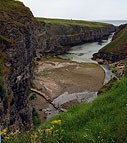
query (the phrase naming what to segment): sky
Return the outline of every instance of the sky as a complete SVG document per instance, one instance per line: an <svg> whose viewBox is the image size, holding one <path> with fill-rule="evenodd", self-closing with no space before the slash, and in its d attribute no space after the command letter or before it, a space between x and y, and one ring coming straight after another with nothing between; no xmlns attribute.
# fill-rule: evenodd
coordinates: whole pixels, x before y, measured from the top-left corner
<svg viewBox="0 0 127 143"><path fill-rule="evenodd" d="M55 18L71 19L75 19L80 20L78 19L85 20L127 20L127 0L19 0L21 1L27 6L28 6L36 17Z"/></svg>

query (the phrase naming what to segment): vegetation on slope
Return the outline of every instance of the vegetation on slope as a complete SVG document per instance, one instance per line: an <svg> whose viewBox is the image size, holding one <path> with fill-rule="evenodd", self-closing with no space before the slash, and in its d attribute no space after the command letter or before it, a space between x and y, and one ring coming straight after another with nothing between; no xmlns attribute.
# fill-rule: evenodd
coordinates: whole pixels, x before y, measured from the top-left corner
<svg viewBox="0 0 127 143"><path fill-rule="evenodd" d="M16 28L19 27L17 28L27 29L25 25L25 22L24 24L22 18L29 17L31 17L32 14L31 13L29 9L30 8L25 7L22 2L17 1L13 0L1 0L0 3L0 30L1 28L0 33L0 50L5 50L3 49L7 47L11 47L15 45L16 45L16 41L13 40L9 38L9 36L6 31L10 29L11 26Z"/></svg>
<svg viewBox="0 0 127 143"><path fill-rule="evenodd" d="M63 26L61 25L65 26L69 26L70 25L86 27L87 29L87 27L90 28L101 28L109 25L111 24L97 22L93 22L80 20L74 20L60 19L53 19L41 18L37 18L38 21L43 22L44 22L44 24L60 25Z"/></svg>
<svg viewBox="0 0 127 143"><path fill-rule="evenodd" d="M9 22L12 26L12 23L14 27L17 26L21 25L20 23L15 21L16 16L15 12L19 13L21 17L22 16L25 16L23 15L27 13L25 12L24 14L24 7L22 3L20 2L19 2L12 0L1 0L0 3L0 30L1 28L0 33L0 60L3 61L3 59L7 59L7 57L1 52L6 48L8 48L14 46L14 44L16 44L14 40L8 38L8 34L7 36L5 31L9 28L10 28L10 25L8 24ZM19 8L22 9L20 12ZM22 25L24 26L23 23ZM1 64L3 63L2 61ZM4 25L6 26L3 26Z"/></svg>
<svg viewBox="0 0 127 143"><path fill-rule="evenodd" d="M127 53L127 26L124 27L126 28L124 28L115 35L115 39L110 43L100 50L99 52L103 52L108 54L119 55L121 54L126 55Z"/></svg>
<svg viewBox="0 0 127 143"><path fill-rule="evenodd" d="M102 143L100 142L109 143L126 143L127 141L127 78L123 78L115 84L113 86L111 90L102 95L101 95L91 103L87 104L83 103L77 106L72 108L72 109L65 113L63 113L49 120L44 124L43 124L31 134L30 133L24 134L23 133L22 137L15 140L8 142L18 143L22 143L20 142L26 143L35 141L35 143L57 143L55 142L62 143Z"/></svg>
<svg viewBox="0 0 127 143"><path fill-rule="evenodd" d="M0 13L1 11L0 16L0 20L5 20L12 16L13 16L13 17L12 21L15 17L16 19L17 14L19 16L29 16L30 10L29 12L29 8L25 7L24 7L23 3L18 1L12 0L0 0Z"/></svg>

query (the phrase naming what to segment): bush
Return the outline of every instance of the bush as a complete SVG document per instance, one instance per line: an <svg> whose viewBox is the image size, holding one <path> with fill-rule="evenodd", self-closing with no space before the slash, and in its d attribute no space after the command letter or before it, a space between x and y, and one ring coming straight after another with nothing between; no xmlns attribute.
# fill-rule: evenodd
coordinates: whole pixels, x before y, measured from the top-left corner
<svg viewBox="0 0 127 143"><path fill-rule="evenodd" d="M34 108L33 113L33 118L32 119L33 123L35 126L40 125L41 122L39 116L38 117L38 113Z"/></svg>
<svg viewBox="0 0 127 143"><path fill-rule="evenodd" d="M41 122L39 117L38 116L34 116L32 120L34 125L36 125L34 126L40 125Z"/></svg>
<svg viewBox="0 0 127 143"><path fill-rule="evenodd" d="M32 93L30 90L27 90L26 93L27 97L28 96Z"/></svg>
<svg viewBox="0 0 127 143"><path fill-rule="evenodd" d="M46 22L41 22L42 24L42 26L46 26Z"/></svg>
<svg viewBox="0 0 127 143"><path fill-rule="evenodd" d="M30 100L32 100L36 99L36 95L34 94L30 96Z"/></svg>

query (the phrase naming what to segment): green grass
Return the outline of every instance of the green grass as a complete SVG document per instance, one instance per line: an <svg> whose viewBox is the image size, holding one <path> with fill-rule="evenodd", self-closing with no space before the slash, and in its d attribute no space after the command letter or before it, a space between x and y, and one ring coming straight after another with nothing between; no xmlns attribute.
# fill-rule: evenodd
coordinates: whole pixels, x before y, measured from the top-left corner
<svg viewBox="0 0 127 143"><path fill-rule="evenodd" d="M33 92L31 90L27 90L26 93L27 97L28 96Z"/></svg>
<svg viewBox="0 0 127 143"><path fill-rule="evenodd" d="M40 119L38 115L38 111L37 113L36 109L33 113L33 115L32 120L34 125L37 126L41 123Z"/></svg>
<svg viewBox="0 0 127 143"><path fill-rule="evenodd" d="M70 25L79 26L91 28L101 28L109 25L109 24L97 22L93 22L80 20L74 20L60 19L53 19L41 18L37 18L37 20L43 22L43 26L45 26L47 24L57 25L70 26L68 25L72 26Z"/></svg>
<svg viewBox="0 0 127 143"><path fill-rule="evenodd" d="M8 142L18 143L22 143L20 142L27 143L31 143L33 139L29 137L34 136L33 137L36 141L36 143L69 143L97 143L101 142L106 143L126 143L127 141L127 78L123 78L115 84L114 85L111 90L102 95L95 99L92 103L88 104L83 103L79 105L72 108L72 109L65 113L61 113L61 114L47 121L38 128L32 133L23 134L22 137L15 140ZM47 133L46 134L45 129L50 129L51 126L53 126L50 122L54 120L62 120L62 121L61 125L54 124L54 127L51 133Z"/></svg>
<svg viewBox="0 0 127 143"><path fill-rule="evenodd" d="M98 91L98 95L105 93L112 88L112 87L117 80L117 78L113 77L115 78L113 78L107 83Z"/></svg>
<svg viewBox="0 0 127 143"><path fill-rule="evenodd" d="M95 31L99 29L100 28L106 28L112 25L110 24L97 22L93 22L80 20L75 20L59 19L54 19L40 18L36 18L39 22L40 20L43 29L46 29L46 33L54 37L55 39L57 36L58 35L72 35L81 33L86 32L93 31L91 30ZM47 45L48 47L49 43L47 40Z"/></svg>
<svg viewBox="0 0 127 143"><path fill-rule="evenodd" d="M117 34L115 39L110 43L100 50L99 52L104 52L104 53L117 55L122 54L127 54L127 26L118 33Z"/></svg>
<svg viewBox="0 0 127 143"><path fill-rule="evenodd" d="M15 46L17 44L15 40L10 39L7 35L5 31L8 29L10 29L10 25L14 28L20 28L21 31L25 29L28 30L26 27L25 23L24 25L24 20L22 19L29 18L30 18L32 14L31 13L29 9L30 8L25 7L22 2L17 1L13 0L0 0L0 25L1 29L0 34L0 50L1 50L0 52L6 48L10 48ZM17 36L19 34L21 35L20 31L18 34L17 32Z"/></svg>
<svg viewBox="0 0 127 143"><path fill-rule="evenodd" d="M25 7L22 2L13 0L0 0L0 13L1 11L0 15L0 19L1 21L3 17L5 21L7 19L9 18L10 15L11 18L12 14L14 16L13 19L18 15L19 16L29 16L29 14L31 14L29 10L29 8ZM6 14L9 14L9 16L8 15Z"/></svg>

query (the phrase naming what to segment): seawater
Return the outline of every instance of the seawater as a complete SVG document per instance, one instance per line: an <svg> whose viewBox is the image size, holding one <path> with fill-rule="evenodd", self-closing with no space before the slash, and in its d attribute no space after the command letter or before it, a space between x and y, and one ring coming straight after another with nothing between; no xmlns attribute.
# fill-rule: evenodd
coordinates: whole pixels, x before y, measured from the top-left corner
<svg viewBox="0 0 127 143"><path fill-rule="evenodd" d="M112 24L116 26L118 26L122 24L127 24L127 20L95 20L93 21L106 23Z"/></svg>
<svg viewBox="0 0 127 143"><path fill-rule="evenodd" d="M70 49L67 53L67 54L60 55L59 57L63 59L67 59L73 61L87 63L96 63L97 65L97 62L92 60L91 58L93 57L93 54L98 52L101 48L105 46L109 43L110 43L114 34L115 33L112 33L107 40L103 40L100 42L94 42L86 43L81 45L75 46L71 48ZM103 70L104 68L105 74L105 79L104 84L108 82L110 82L108 81L112 78L110 77L113 77L113 73L111 72L109 67L106 65L102 65Z"/></svg>

